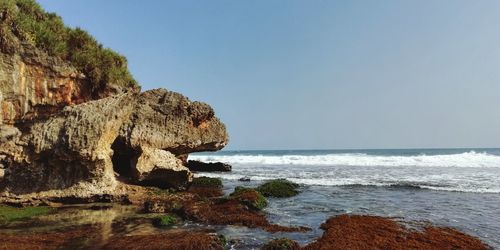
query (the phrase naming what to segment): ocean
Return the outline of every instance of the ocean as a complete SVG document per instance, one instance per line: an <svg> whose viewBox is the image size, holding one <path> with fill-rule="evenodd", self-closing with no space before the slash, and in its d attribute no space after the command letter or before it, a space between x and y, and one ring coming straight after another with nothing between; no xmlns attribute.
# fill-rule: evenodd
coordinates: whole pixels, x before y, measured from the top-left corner
<svg viewBox="0 0 500 250"><path fill-rule="evenodd" d="M236 186L256 186L268 179L285 178L301 185L301 193L295 197L283 199L270 199L270 205L265 210L270 216L272 222L288 225L300 225L314 228L310 233L284 233L280 235L271 235L264 232L257 233L253 230L235 227L223 228L221 233L243 239L246 247L256 246L270 238L285 236L296 240L304 244L321 235L320 224L329 217L341 214L366 214L393 217L404 221L429 222L439 226L449 226L478 237L495 248L500 248L500 149L382 149L380 150L317 150L221 151L213 153L199 153L190 155L188 159L209 162L224 162L233 165L232 172L198 173L197 176L219 177L223 179L226 193L230 193ZM251 178L250 182L238 181L244 177Z"/></svg>

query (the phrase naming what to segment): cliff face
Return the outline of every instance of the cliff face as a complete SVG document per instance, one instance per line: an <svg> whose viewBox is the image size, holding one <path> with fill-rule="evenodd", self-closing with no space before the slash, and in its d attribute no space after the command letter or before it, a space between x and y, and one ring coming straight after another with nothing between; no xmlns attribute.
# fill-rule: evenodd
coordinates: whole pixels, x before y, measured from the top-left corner
<svg viewBox="0 0 500 250"><path fill-rule="evenodd" d="M54 113L63 106L81 103L90 99L89 89L83 75L68 64L54 58L49 57L43 52L33 48L32 53L26 53L26 52L11 54L0 53L0 123L12 125L17 122L32 119L36 117L42 118Z"/></svg>

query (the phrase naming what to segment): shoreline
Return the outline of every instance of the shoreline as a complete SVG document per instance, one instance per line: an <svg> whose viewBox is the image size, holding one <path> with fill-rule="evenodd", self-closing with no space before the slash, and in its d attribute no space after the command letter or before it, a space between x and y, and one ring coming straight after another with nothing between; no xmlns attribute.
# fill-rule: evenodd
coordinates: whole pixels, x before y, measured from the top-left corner
<svg viewBox="0 0 500 250"><path fill-rule="evenodd" d="M212 247L195 249L227 249L231 246L237 249L245 249L253 243L245 243L232 236L228 239L217 234L227 228L249 228L258 234L260 230L269 231L273 236L269 239L280 238L288 234L276 233L295 231L297 235L312 230L298 225L276 225L268 222L270 214L249 208L245 200L232 199L231 196L224 196L222 186L207 186L195 184L185 192L171 192L155 188L144 188L140 186L130 186L129 205L123 206L113 203L61 206L45 217L33 218L34 227L28 230L31 234L25 235L0 232L5 247L14 246L29 248L35 244L43 245L49 241L48 249L64 246L98 247L104 249L118 249L128 245L127 249L133 249L147 243L153 249L169 249L165 243L171 241L176 248L184 248L205 245ZM295 247L289 249L322 249L332 249L333 245L345 247L360 241L371 244L366 237L377 228L384 224L387 228L369 237L379 237L389 249L396 249L408 244L422 248L437 247L460 245L467 249L473 246L488 250L488 246L477 238L464 234L454 229L440 227L422 223L377 216L345 214L331 217L321 227L323 233L306 244L290 243ZM178 220L175 226L160 229L152 226L152 219L161 214L173 214ZM49 216L53 216L51 224L56 220L69 221L74 220L74 224L70 223L59 228L36 232L36 225L40 226L40 220L50 221ZM133 225L139 230L119 233L116 232ZM77 234L90 234L86 239L70 240ZM71 211L73 218L64 218L64 211ZM338 238L340 234L344 242L332 242L331 238ZM398 242L402 235L413 240ZM279 199L288 198L272 198L267 201L272 203ZM365 247L376 248L376 245L364 245ZM74 215L76 211L81 211L81 216ZM265 242L260 242L258 247L264 247ZM78 218L86 218L78 224ZM410 224L414 229L405 229ZM46 241L36 243L39 238ZM335 233L335 237L330 234L332 229ZM24 228L21 223L17 229ZM215 212L220 210L221 214Z"/></svg>

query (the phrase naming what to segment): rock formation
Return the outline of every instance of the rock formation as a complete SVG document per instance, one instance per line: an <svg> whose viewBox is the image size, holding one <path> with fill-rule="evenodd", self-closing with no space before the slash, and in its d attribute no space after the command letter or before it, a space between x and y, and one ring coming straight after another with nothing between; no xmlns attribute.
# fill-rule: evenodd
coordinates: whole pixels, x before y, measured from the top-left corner
<svg viewBox="0 0 500 250"><path fill-rule="evenodd" d="M140 88L128 71L126 59L114 51L105 48L83 30L65 27L60 17L46 12L34 1L5 0L0 6L0 202L28 202L32 200L91 199L106 197L110 199L124 195L123 190L118 187L120 183L157 186L164 188L185 189L193 178L191 172L184 165L190 152L219 150L227 143L228 137L224 126L215 116L211 107L204 103L191 101L180 94L161 89L152 90L140 93ZM53 40L37 39L49 34Z"/></svg>
<svg viewBox="0 0 500 250"><path fill-rule="evenodd" d="M3 140L0 153L8 166L5 170L2 187L4 197L15 197L20 196L34 198L60 199L67 197L84 199L104 195L116 195L117 179L131 183L181 189L185 188L193 176L178 158L192 152L221 149L227 142L228 138L224 125L215 117L212 109L206 104L190 101L182 95L162 89L156 89L139 94L127 93L67 107L55 115L45 120L33 123L28 131L20 135L15 128L3 129L4 137L14 137L10 140Z"/></svg>

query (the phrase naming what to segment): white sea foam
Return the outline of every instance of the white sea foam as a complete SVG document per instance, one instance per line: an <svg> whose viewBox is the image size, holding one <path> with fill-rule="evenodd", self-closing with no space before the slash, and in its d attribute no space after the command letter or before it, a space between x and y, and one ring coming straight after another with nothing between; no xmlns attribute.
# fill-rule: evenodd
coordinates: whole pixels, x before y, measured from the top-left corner
<svg viewBox="0 0 500 250"><path fill-rule="evenodd" d="M301 165L332 166L379 166L396 167L400 166L433 167L458 167L487 168L500 168L500 156L484 153L479 153L472 151L467 153L455 154L431 155L399 156L386 156L362 154L330 154L308 155L248 155L244 154L228 155L191 155L190 159L208 162L225 162L231 164L273 165Z"/></svg>
<svg viewBox="0 0 500 250"><path fill-rule="evenodd" d="M223 155L194 155L189 158L209 162L222 161L233 165L233 171L228 173L202 173L206 176L217 177L232 180L236 180L246 176L255 181L261 181L279 178L285 178L304 185L331 186L351 186L355 187L372 186L378 187L385 186L397 188L415 188L450 191L486 193L500 193L500 156L471 151L466 153L442 155L386 156L362 154L329 154L307 155L251 155L245 154Z"/></svg>

